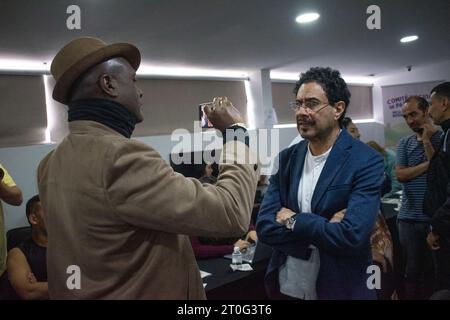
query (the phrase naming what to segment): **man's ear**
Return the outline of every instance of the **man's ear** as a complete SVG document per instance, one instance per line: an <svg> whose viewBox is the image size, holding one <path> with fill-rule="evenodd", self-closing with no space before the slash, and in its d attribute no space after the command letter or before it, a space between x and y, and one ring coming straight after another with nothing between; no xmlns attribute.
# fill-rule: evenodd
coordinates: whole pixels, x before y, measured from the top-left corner
<svg viewBox="0 0 450 320"><path fill-rule="evenodd" d="M443 110L448 110L446 109L450 108L450 99L447 97L443 97L442 100L442 105L443 105L445 109Z"/></svg>
<svg viewBox="0 0 450 320"><path fill-rule="evenodd" d="M98 84L102 92L107 95L111 97L116 97L119 95L118 90L117 82L115 78L112 76L108 74L103 74L99 77Z"/></svg>
<svg viewBox="0 0 450 320"><path fill-rule="evenodd" d="M36 225L37 223L37 217L35 213L34 212L30 214L28 218L29 218L29 222L33 225Z"/></svg>
<svg viewBox="0 0 450 320"><path fill-rule="evenodd" d="M338 120L344 112L346 107L345 102L341 101L337 101L334 106L335 112L335 120Z"/></svg>

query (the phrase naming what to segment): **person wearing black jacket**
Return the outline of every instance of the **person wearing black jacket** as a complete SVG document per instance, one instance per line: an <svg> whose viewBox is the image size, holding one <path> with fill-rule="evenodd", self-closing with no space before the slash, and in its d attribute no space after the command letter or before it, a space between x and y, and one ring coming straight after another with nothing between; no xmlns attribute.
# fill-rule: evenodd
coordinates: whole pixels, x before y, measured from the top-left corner
<svg viewBox="0 0 450 320"><path fill-rule="evenodd" d="M441 125L443 132L439 148L431 160L429 166L427 179L428 181L428 189L425 196L424 205L424 211L432 218L431 223L432 229L427 238L428 244L433 251L433 255L436 275L435 282L436 290L450 289L450 139L449 135L450 123L450 82L445 82L432 89L431 94L431 103L429 109L429 113L435 125Z"/></svg>

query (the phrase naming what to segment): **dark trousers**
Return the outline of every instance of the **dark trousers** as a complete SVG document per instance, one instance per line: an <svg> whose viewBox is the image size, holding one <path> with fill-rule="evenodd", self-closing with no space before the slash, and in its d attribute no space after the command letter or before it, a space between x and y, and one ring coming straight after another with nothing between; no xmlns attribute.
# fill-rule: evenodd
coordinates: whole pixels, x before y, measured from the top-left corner
<svg viewBox="0 0 450 320"><path fill-rule="evenodd" d="M394 271L395 285L395 289L399 297L403 297L404 287L403 289L405 269L399 237L397 222L397 216L394 216L386 220L391 236L393 245L393 257Z"/></svg>
<svg viewBox="0 0 450 320"><path fill-rule="evenodd" d="M426 238L430 230L429 223L402 220L398 220L398 227L400 244L401 244L403 260L405 264L405 272L404 295L406 299L427 299L431 293L431 288L427 287L432 284L430 283L425 284L432 268L432 259L431 252L427 245Z"/></svg>
<svg viewBox="0 0 450 320"><path fill-rule="evenodd" d="M433 251L433 258L435 270L435 291L443 290L445 289L450 290L450 244L446 242L442 239L440 242L440 249Z"/></svg>

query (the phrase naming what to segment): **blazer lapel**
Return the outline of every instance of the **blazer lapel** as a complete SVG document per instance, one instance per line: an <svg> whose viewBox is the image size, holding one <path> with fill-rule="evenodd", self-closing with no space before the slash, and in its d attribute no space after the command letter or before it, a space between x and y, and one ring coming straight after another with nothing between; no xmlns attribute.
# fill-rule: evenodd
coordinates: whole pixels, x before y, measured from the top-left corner
<svg viewBox="0 0 450 320"><path fill-rule="evenodd" d="M300 211L298 203L298 192L299 184L301 176L303 169L308 143L306 140L299 142L291 158L290 169L289 176L290 174L290 184L288 202L289 206L295 210L293 211L299 213Z"/></svg>
<svg viewBox="0 0 450 320"><path fill-rule="evenodd" d="M311 202L311 208L312 212L317 212L317 207L321 199L324 195L328 187L332 182L336 175L339 171L347 159L350 154L347 149L351 147L351 141L352 137L343 129L339 135L337 140L333 146L317 183Z"/></svg>

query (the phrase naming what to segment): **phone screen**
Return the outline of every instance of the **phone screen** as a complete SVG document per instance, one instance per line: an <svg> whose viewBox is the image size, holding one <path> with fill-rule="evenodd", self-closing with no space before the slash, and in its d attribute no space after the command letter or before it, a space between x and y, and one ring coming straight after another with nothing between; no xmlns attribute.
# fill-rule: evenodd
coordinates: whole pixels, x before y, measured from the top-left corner
<svg viewBox="0 0 450 320"><path fill-rule="evenodd" d="M203 107L204 109L205 104L202 104L198 106L199 110L199 119L201 123L201 127L205 129L212 128L213 128L213 126L211 122L209 120L204 112Z"/></svg>

